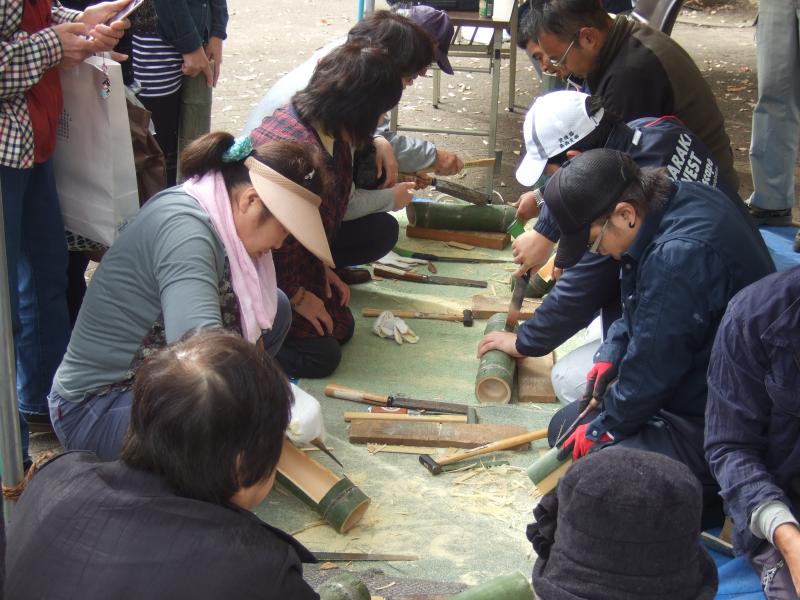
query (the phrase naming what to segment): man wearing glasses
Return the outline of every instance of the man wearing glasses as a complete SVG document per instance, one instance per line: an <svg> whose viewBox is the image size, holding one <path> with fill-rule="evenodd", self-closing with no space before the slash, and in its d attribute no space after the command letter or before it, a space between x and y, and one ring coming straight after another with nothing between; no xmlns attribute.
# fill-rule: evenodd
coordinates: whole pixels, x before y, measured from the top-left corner
<svg viewBox="0 0 800 600"><path fill-rule="evenodd" d="M623 316L614 323L596 355L583 400L570 404L555 414L550 424L551 444L592 398L601 406L589 414L564 445L576 460L597 447L631 447L662 453L687 465L703 483L705 506L719 509L717 489L704 457L703 436L707 390L706 376L714 337L728 303L739 290L774 271L773 261L745 213L731 209L731 201L723 192L700 183L669 181L663 169L639 168L629 155L610 149L589 150L566 162L548 183L543 198L562 232L554 264L566 270L579 262L587 250L620 260Z"/></svg>
<svg viewBox="0 0 800 600"><path fill-rule="evenodd" d="M611 17L596 0L533 0L530 16L527 20L527 35L537 43L550 58L551 69L566 71L584 80L588 93L605 97L607 107L626 121L654 115L672 115L678 117L710 150L723 178L735 182L738 189L738 177L734 169L730 140L725 130L724 120L710 88L690 56L670 37L626 16Z"/></svg>

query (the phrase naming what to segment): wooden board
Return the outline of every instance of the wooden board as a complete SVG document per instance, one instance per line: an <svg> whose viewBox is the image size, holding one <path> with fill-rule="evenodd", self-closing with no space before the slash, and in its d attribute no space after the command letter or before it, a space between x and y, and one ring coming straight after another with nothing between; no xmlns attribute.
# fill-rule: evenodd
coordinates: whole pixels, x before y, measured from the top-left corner
<svg viewBox="0 0 800 600"><path fill-rule="evenodd" d="M549 403L556 402L556 398L551 381L551 373L554 363L554 357L552 353L542 357L529 357L517 362L517 392L518 402L528 402Z"/></svg>
<svg viewBox="0 0 800 600"><path fill-rule="evenodd" d="M504 249L510 242L510 236L506 233L477 232L471 231L460 231L440 229L431 229L419 227L413 227L409 225L406 230L406 234L408 238L428 239L449 242L457 242L479 247L500 250Z"/></svg>
<svg viewBox="0 0 800 600"><path fill-rule="evenodd" d="M478 294L472 296L472 310L474 319L488 319L493 315L499 313L507 313L510 302L510 297L501 297ZM541 303L538 299L525 298L521 310L520 320L526 320L530 318Z"/></svg>
<svg viewBox="0 0 800 600"><path fill-rule="evenodd" d="M485 444L526 433L527 429L521 426L459 423L442 423L391 421L356 421L351 424L349 439L351 443L381 443L411 446L449 447L460 448L472 448ZM513 449L527 449L529 445L524 444Z"/></svg>

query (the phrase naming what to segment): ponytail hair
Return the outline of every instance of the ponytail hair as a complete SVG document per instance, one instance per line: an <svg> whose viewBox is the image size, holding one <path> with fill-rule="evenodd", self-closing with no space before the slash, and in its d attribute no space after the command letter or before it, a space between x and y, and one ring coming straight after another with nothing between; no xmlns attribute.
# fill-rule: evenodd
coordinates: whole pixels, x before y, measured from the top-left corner
<svg viewBox="0 0 800 600"><path fill-rule="evenodd" d="M229 195L233 188L239 185L250 185L249 171L244 164L245 159L250 156L297 184L322 197L327 185L327 172L320 151L314 146L292 141L270 141L254 148L249 154L238 157L240 159L229 162L222 158L235 142L234 136L227 132L217 131L203 135L188 145L181 155L181 170L186 178L201 177L213 171L221 172Z"/></svg>

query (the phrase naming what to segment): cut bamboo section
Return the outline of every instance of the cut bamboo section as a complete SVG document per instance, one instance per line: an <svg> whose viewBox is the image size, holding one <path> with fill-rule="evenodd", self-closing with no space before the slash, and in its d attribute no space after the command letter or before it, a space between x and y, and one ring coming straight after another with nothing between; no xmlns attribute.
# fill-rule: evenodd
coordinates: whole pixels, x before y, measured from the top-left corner
<svg viewBox="0 0 800 600"><path fill-rule="evenodd" d="M320 600L371 600L371 596L366 586L360 579L349 573L341 573L326 581L318 590Z"/></svg>
<svg viewBox="0 0 800 600"><path fill-rule="evenodd" d="M456 595L449 600L534 600L534 596L532 588L526 576L521 573L517 573L503 575L490 580Z"/></svg>
<svg viewBox="0 0 800 600"><path fill-rule="evenodd" d="M379 413L352 411L348 411L344 413L344 421L347 422L363 420L384 421L432 422L444 422L467 423L467 415L415 415L391 413Z"/></svg>
<svg viewBox="0 0 800 600"><path fill-rule="evenodd" d="M500 350L490 350L483 355L480 361L475 387L475 395L477 400L482 403L506 404L510 401L512 393L512 385L514 381L516 370L516 360ZM506 314L499 313L489 318L483 335L493 332L505 330Z"/></svg>
<svg viewBox="0 0 800 600"><path fill-rule="evenodd" d="M478 247L499 250L504 249L510 242L510 236L506 233L491 232L461 231L446 229L438 229L419 227L415 227L408 225L406 229L406 234L408 238L426 239L447 242L456 242L470 245L474 247Z"/></svg>
<svg viewBox="0 0 800 600"><path fill-rule="evenodd" d="M552 289L556 282L553 276L555 253L548 261L530 280L525 293L525 298L541 298L545 295ZM516 284L517 279L511 276L511 284L512 292Z"/></svg>
<svg viewBox="0 0 800 600"><path fill-rule="evenodd" d="M516 209L509 205L485 205L481 206L468 204L447 204L421 200L415 200L406 207L409 225L413 227L420 227L434 229L444 229L462 231L471 231L505 233L510 224L514 221Z"/></svg>
<svg viewBox="0 0 800 600"><path fill-rule="evenodd" d="M572 464L572 458L571 453L565 460L559 460L558 455L562 448L554 447L531 464L527 471L528 476L541 493L545 494L555 488L559 480Z"/></svg>
<svg viewBox="0 0 800 600"><path fill-rule="evenodd" d="M360 521L370 502L369 498L354 484L349 479L337 475L306 455L285 438L281 457L277 466L277 478L280 483L301 500L316 511L339 533L347 532Z"/></svg>

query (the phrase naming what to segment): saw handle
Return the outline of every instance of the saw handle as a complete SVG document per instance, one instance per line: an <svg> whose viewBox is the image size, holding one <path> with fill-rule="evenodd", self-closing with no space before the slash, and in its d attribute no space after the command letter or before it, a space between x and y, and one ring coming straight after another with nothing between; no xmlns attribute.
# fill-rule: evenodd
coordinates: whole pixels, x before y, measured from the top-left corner
<svg viewBox="0 0 800 600"><path fill-rule="evenodd" d="M373 266L373 274L381 277L411 281L420 282L424 282L428 279L426 276L411 271L407 272L375 266Z"/></svg>
<svg viewBox="0 0 800 600"><path fill-rule="evenodd" d="M547 428L541 429L500 440L465 451L439 457L434 459L438 465L443 466L459 462L465 459L511 448L524 444L547 438L548 432Z"/></svg>
<svg viewBox="0 0 800 600"><path fill-rule="evenodd" d="M389 397L372 393L365 391L336 384L330 384L325 387L324 392L326 396L346 400L374 405L385 406L389 404Z"/></svg>

